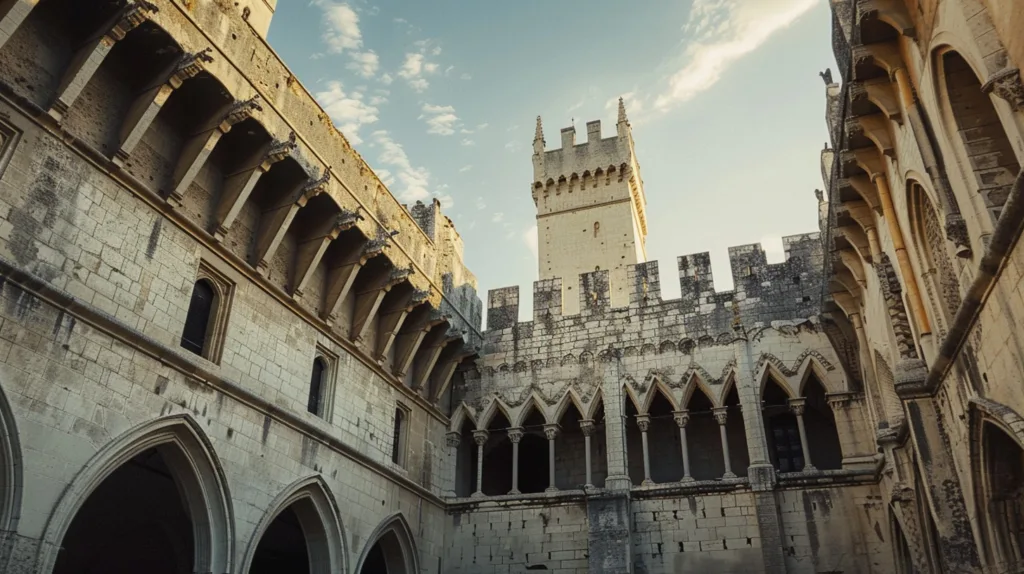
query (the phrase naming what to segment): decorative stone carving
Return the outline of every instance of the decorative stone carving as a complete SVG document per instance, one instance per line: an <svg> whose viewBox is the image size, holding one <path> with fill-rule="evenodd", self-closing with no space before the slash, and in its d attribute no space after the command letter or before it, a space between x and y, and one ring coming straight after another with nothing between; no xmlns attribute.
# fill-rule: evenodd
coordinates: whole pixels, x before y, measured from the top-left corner
<svg viewBox="0 0 1024 574"><path fill-rule="evenodd" d="M981 88L984 93L991 93L1008 102L1011 107L1015 111L1020 111L1024 110L1024 84L1022 81L1019 68L1006 67L992 75Z"/></svg>
<svg viewBox="0 0 1024 574"><path fill-rule="evenodd" d="M595 421L591 419L580 419L580 425L581 433L586 437L592 436L595 429Z"/></svg>
<svg viewBox="0 0 1024 574"><path fill-rule="evenodd" d="M560 426L557 424L544 424L544 432L546 437L549 441L553 441L557 437L560 432Z"/></svg>
<svg viewBox="0 0 1024 574"><path fill-rule="evenodd" d="M649 428L650 420L650 415L637 415L636 420L638 426L641 432L647 432Z"/></svg>
<svg viewBox="0 0 1024 574"><path fill-rule="evenodd" d="M682 410L673 412L673 418L677 425L681 428L685 428L687 425L690 417L689 413L687 409Z"/></svg>
<svg viewBox="0 0 1024 574"><path fill-rule="evenodd" d="M489 430L477 430L473 432L473 438L475 443L479 446L483 446L487 441L489 437Z"/></svg>
<svg viewBox="0 0 1024 574"><path fill-rule="evenodd" d="M789 406L790 410L793 414L797 416L801 416L804 414L806 405L806 398L793 398L789 400Z"/></svg>
<svg viewBox="0 0 1024 574"><path fill-rule="evenodd" d="M452 448L456 448L460 446L461 440L461 433L454 431L450 431L446 433L446 442L447 446Z"/></svg>
<svg viewBox="0 0 1024 574"><path fill-rule="evenodd" d="M713 409L713 414L718 424L723 426L726 425L728 412L726 407L717 407Z"/></svg>
<svg viewBox="0 0 1024 574"><path fill-rule="evenodd" d="M512 427L514 428L509 428L507 432L510 442L514 444L518 444L521 440L524 435L523 428L519 427Z"/></svg>

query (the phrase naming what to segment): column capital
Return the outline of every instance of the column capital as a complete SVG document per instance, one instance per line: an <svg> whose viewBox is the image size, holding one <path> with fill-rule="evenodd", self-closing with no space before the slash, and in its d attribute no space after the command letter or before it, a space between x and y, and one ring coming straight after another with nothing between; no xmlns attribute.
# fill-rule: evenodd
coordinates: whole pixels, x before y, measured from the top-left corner
<svg viewBox="0 0 1024 574"><path fill-rule="evenodd" d="M560 426L556 423L549 423L544 425L544 433L546 437L549 441L553 440L557 437L560 432Z"/></svg>
<svg viewBox="0 0 1024 574"><path fill-rule="evenodd" d="M591 436L595 429L595 421L592 419L581 419L579 422L581 431L584 436Z"/></svg>
<svg viewBox="0 0 1024 574"><path fill-rule="evenodd" d="M806 399L801 397L797 398L792 398L788 401L790 410L793 414L797 416L801 416L804 414L806 403Z"/></svg>
<svg viewBox="0 0 1024 574"><path fill-rule="evenodd" d="M488 440L490 434L488 430L475 430L473 433L474 442L479 446L483 446Z"/></svg>
<svg viewBox="0 0 1024 574"><path fill-rule="evenodd" d="M461 433L454 431L450 431L446 433L446 443L448 447L458 447L461 442Z"/></svg>
<svg viewBox="0 0 1024 574"><path fill-rule="evenodd" d="M521 440L524 435L524 431L522 427L512 427L507 430L508 437L511 443L518 444Z"/></svg>
<svg viewBox="0 0 1024 574"><path fill-rule="evenodd" d="M647 432L649 427L650 421L650 416L646 414L636 415L636 421L638 426L642 432Z"/></svg>
<svg viewBox="0 0 1024 574"><path fill-rule="evenodd" d="M727 407L715 407L713 410L713 414L715 418L719 425L725 425L727 421L728 410Z"/></svg>
<svg viewBox="0 0 1024 574"><path fill-rule="evenodd" d="M677 411L673 411L673 417L676 423L680 428L684 428L687 426L689 419L689 413L688 409L684 409Z"/></svg>

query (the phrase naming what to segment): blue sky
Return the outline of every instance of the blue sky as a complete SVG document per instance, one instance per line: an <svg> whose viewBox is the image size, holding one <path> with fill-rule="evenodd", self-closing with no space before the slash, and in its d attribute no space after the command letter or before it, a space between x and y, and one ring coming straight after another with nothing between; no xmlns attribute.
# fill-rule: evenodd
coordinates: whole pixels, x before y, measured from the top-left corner
<svg viewBox="0 0 1024 574"><path fill-rule="evenodd" d="M534 118L542 115L548 148L559 147L559 130L574 118L579 139L585 139L585 121L602 119L605 137L614 132L615 100L625 96L648 201L648 257L660 261L664 296L677 297L676 256L710 250L718 289L730 288L727 247L762 241L770 261L782 259L780 236L816 231L817 204L812 190L822 187L818 159L827 135L824 119L824 85L817 72L834 65L830 45L830 15L825 0L520 0L514 1L282 0L270 28L269 42L403 203L438 197L464 239L466 264L477 275L482 299L490 288L521 285L523 315L529 315L531 286L537 275L534 208L530 193Z"/></svg>

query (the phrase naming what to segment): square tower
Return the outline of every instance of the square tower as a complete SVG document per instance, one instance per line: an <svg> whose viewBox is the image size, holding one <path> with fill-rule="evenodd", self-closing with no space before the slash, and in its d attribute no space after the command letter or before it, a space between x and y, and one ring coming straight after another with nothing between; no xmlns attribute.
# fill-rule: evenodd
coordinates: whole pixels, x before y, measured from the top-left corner
<svg viewBox="0 0 1024 574"><path fill-rule="evenodd" d="M646 261L645 241L647 234L643 183L623 102L620 97L616 135L602 139L600 120L587 122L587 143L576 144L575 127L561 129L561 148L546 151L540 116L537 120L533 153L534 175L532 195L537 211L539 274L541 280L561 278L563 288L563 314L576 314L579 309L579 274L600 270L609 270L612 306L628 305L627 266Z"/></svg>

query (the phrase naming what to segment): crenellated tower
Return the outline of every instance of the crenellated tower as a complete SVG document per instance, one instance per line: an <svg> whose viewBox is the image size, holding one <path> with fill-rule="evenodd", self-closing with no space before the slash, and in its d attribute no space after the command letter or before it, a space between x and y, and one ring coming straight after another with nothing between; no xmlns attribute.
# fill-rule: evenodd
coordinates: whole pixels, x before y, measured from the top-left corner
<svg viewBox="0 0 1024 574"><path fill-rule="evenodd" d="M602 139L600 119L587 123L587 141L577 145L575 126L561 129L561 148L546 151L541 119L538 115L533 146L534 180L531 193L537 209L539 260L539 276L541 280L561 278L564 289L564 312L569 315L578 312L579 299L573 291L576 277L583 273L609 270L612 305L617 306L628 304L627 267L646 260L645 241L647 233L645 208L646 200L630 127L623 102L620 97L615 135Z"/></svg>

